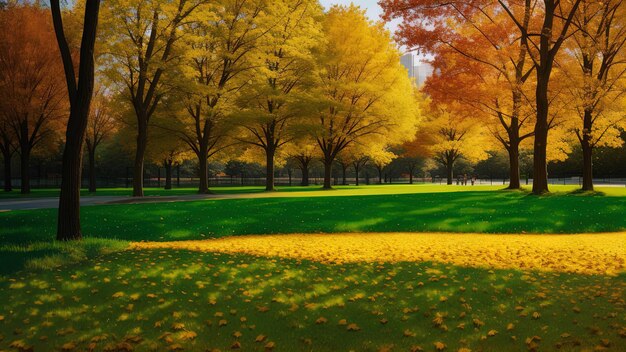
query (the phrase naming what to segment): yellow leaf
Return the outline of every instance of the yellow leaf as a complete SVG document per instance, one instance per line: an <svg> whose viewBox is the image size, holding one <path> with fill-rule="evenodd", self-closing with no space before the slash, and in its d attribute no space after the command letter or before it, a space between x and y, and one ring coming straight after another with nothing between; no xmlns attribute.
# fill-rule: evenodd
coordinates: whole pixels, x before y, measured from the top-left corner
<svg viewBox="0 0 626 352"><path fill-rule="evenodd" d="M124 293L120 291L121 292L117 292L112 295L113 298L119 298L124 296Z"/></svg>
<svg viewBox="0 0 626 352"><path fill-rule="evenodd" d="M446 345L444 343L440 342L435 342L434 344L435 348L437 351L441 351L445 349L446 347Z"/></svg>
<svg viewBox="0 0 626 352"><path fill-rule="evenodd" d="M358 328L358 325L354 323L352 323L348 325L347 328L348 331L357 331L361 330L359 326Z"/></svg>
<svg viewBox="0 0 626 352"><path fill-rule="evenodd" d="M542 315L538 312L533 312L532 314L532 318L535 319L539 319L541 316Z"/></svg>
<svg viewBox="0 0 626 352"><path fill-rule="evenodd" d="M270 341L271 342L269 342L264 346L266 350L270 350L274 348L275 347L275 343Z"/></svg>
<svg viewBox="0 0 626 352"><path fill-rule="evenodd" d="M196 338L197 336L197 334L195 332L191 331L182 331L184 332L180 332L178 336L180 340L192 340Z"/></svg>
<svg viewBox="0 0 626 352"><path fill-rule="evenodd" d="M266 336L261 334L262 335L258 335L255 340L255 342L263 342L266 338Z"/></svg>
<svg viewBox="0 0 626 352"><path fill-rule="evenodd" d="M68 342L68 343L63 344L61 348L64 351L70 351L74 349L75 349L76 345L72 342Z"/></svg>
<svg viewBox="0 0 626 352"><path fill-rule="evenodd" d="M487 335L491 337L497 335L498 331L497 333L497 330L492 330L494 329L490 330L489 330L487 334Z"/></svg>
<svg viewBox="0 0 626 352"><path fill-rule="evenodd" d="M185 325L186 324L177 322L172 324L172 328L175 330L181 330L185 328Z"/></svg>
<svg viewBox="0 0 626 352"><path fill-rule="evenodd" d="M231 346L231 349L240 349L241 347L241 343L239 341L235 341Z"/></svg>
<svg viewBox="0 0 626 352"><path fill-rule="evenodd" d="M236 338L238 338L242 336L242 333L239 331L235 331L232 336Z"/></svg>
<svg viewBox="0 0 626 352"><path fill-rule="evenodd" d="M345 319L341 319L340 321L339 319L338 325L345 325L347 324L347 320Z"/></svg>
<svg viewBox="0 0 626 352"><path fill-rule="evenodd" d="M405 331L404 329L403 335L406 337L412 337L416 336L416 334L410 330L406 329Z"/></svg>
<svg viewBox="0 0 626 352"><path fill-rule="evenodd" d="M218 324L220 327L223 326L227 325L228 321L227 323L227 320L221 319L223 320L219 320Z"/></svg>
<svg viewBox="0 0 626 352"><path fill-rule="evenodd" d="M510 323L507 325L507 330L509 330L509 331L513 329L514 329L514 324Z"/></svg>
<svg viewBox="0 0 626 352"><path fill-rule="evenodd" d="M327 319L323 317L321 317L317 319L315 323L318 324L323 324L327 322Z"/></svg>

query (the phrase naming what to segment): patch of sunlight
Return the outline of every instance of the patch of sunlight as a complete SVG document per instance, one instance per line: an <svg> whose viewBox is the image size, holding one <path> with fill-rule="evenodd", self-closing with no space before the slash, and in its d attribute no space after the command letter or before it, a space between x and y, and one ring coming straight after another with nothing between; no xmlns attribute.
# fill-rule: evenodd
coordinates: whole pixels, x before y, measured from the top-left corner
<svg viewBox="0 0 626 352"><path fill-rule="evenodd" d="M151 242L131 243L131 249L171 249L273 257L304 259L325 263L376 262L429 262L453 264L458 266L503 269L523 269L591 274L615 275L626 271L626 233L604 233L565 235L474 234L430 233L345 233L341 234L305 234L227 237L201 241ZM288 278L298 279L303 273L286 271L284 275L269 277L256 288L261 289ZM185 271L176 270L168 273L162 273L163 277L174 278ZM235 279L239 273L236 268L231 267L227 273L231 279ZM350 280L358 281L359 277L350 277ZM225 268L217 271L226 273Z"/></svg>
<svg viewBox="0 0 626 352"><path fill-rule="evenodd" d="M327 308L333 307L337 306L342 307L345 305L345 301L343 297L336 295L338 296L332 296L327 299L322 301L321 304L322 307Z"/></svg>
<svg viewBox="0 0 626 352"><path fill-rule="evenodd" d="M354 231L361 230L366 227L376 225L385 221L385 218L378 218L365 219L360 221L355 221L347 223L340 223L334 228L338 231Z"/></svg>
<svg viewBox="0 0 626 352"><path fill-rule="evenodd" d="M91 287L84 281L65 281L63 284L63 289L69 290L71 291L79 289L85 289L89 287Z"/></svg>

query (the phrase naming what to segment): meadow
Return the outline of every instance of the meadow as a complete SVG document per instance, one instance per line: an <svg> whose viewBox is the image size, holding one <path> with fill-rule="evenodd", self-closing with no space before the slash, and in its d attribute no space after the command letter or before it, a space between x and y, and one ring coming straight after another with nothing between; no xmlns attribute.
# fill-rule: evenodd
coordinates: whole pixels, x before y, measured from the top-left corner
<svg viewBox="0 0 626 352"><path fill-rule="evenodd" d="M568 186L554 187L551 196L537 197L525 191L506 191L495 187L415 186L346 187L324 192L314 188L295 188L267 194L255 188L222 190L229 197L180 202L83 206L82 211L84 239L79 245L53 242L55 209L23 210L0 213L0 297L0 350L38 350L157 351L166 350L387 351L622 350L626 336L626 216L626 188L600 188L594 193L581 193Z"/></svg>

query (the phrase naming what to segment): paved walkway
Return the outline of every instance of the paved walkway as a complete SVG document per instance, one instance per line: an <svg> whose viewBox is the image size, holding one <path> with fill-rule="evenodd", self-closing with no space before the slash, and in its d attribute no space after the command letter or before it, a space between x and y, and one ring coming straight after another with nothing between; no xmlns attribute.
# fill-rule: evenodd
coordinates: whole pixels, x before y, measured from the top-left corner
<svg viewBox="0 0 626 352"><path fill-rule="evenodd" d="M233 198L228 195L184 195L180 196L148 196L141 198L136 198L128 196L91 196L81 197L81 206L87 206L109 204L121 204L144 203L166 202L187 201L199 200L213 198ZM25 198L0 200L0 212L14 210L42 209L47 208L58 208L59 197L42 197L40 198Z"/></svg>

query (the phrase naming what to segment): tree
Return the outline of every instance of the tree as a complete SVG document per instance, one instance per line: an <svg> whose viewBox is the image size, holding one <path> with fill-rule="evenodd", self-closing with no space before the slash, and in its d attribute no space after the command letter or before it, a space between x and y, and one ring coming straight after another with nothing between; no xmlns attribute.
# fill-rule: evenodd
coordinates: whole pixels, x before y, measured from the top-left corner
<svg viewBox="0 0 626 352"><path fill-rule="evenodd" d="M30 159L33 149L60 129L65 117L66 108L62 77L63 67L58 59L59 55L55 42L52 22L45 9L37 5L17 5L13 4L0 12L0 72L0 110L3 115L3 134L7 137L6 142L13 138L20 156L21 178L21 193L25 194L30 193ZM11 147L5 148L5 163L10 151ZM15 137L9 138L9 133Z"/></svg>
<svg viewBox="0 0 626 352"><path fill-rule="evenodd" d="M317 145L312 139L305 135L302 138L294 140L285 147L287 156L287 158L293 159L300 170L302 175L301 182L301 186L309 186L309 175L312 161L318 157L317 152Z"/></svg>
<svg viewBox="0 0 626 352"><path fill-rule="evenodd" d="M424 128L418 132L417 140L428 143L428 147L427 151L434 160L446 169L447 184L451 185L454 177L453 172L455 163L461 158L474 162L486 159L488 156L485 151L485 144L484 132L479 125L475 124L469 116L463 114L463 108L458 105L452 105L450 106L432 106L431 111L431 119L426 123Z"/></svg>
<svg viewBox="0 0 626 352"><path fill-rule="evenodd" d="M70 112L66 132L66 141L63 153L62 166L62 179L59 203L57 235L57 240L77 240L82 238L80 223L80 192L83 145L94 87L94 55L100 0L86 0L79 54L78 71L76 75L74 59L65 34L59 0L51 0L51 9L55 33L63 64L70 106Z"/></svg>
<svg viewBox="0 0 626 352"><path fill-rule="evenodd" d="M547 148L548 132L551 127L549 85L556 57L565 41L571 34L572 21L582 0L563 1L559 0L490 1L484 0L457 1L421 0L402 0L398 1L386 0L382 4L386 11L386 18L404 17L404 23L400 25L398 35L409 43L419 44L423 47L432 48L438 41L440 33L449 33L457 27L450 25L448 18L457 19L473 27L486 42L484 47L506 52L498 41L492 41L501 33L508 39L514 33L515 42L519 43L518 57L511 56L515 74L511 76L511 84L523 83L530 72L535 72L536 79L535 90L536 113L534 131L534 170L533 193L540 194L548 191L547 178ZM476 16L480 17L487 16L485 23L496 25L503 22L492 16L505 14L513 24L513 30L499 31L493 36L491 31L476 25ZM498 61L494 64L488 56L482 56L483 50L470 52L458 51L473 59L498 69ZM509 130L516 130L513 118L507 125ZM532 66L526 66L527 58L532 60ZM514 142L517 138L513 133L509 142ZM512 95L514 103L520 97ZM425 38L420 41L414 38ZM520 105L515 103L514 108Z"/></svg>
<svg viewBox="0 0 626 352"><path fill-rule="evenodd" d="M236 108L236 100L241 90L250 81L250 72L256 63L251 56L256 48L257 42L268 30L262 26L265 1L219 0L201 8L200 19L186 27L187 33L184 73L188 83L188 92L185 102L185 116L182 133L183 139L195 153L198 159L200 176L199 193L209 193L207 164L210 158L230 145L229 138L232 137L233 124L230 119Z"/></svg>
<svg viewBox="0 0 626 352"><path fill-rule="evenodd" d="M315 58L313 52L319 43L321 34L320 22L322 11L317 0L281 0L272 2L266 9L267 17L273 19L265 24L268 28L267 32L257 41L259 64L256 68L252 81L242 96L245 114L241 124L245 133L239 140L260 148L266 153L266 191L274 191L274 160L277 150L290 141L299 132L296 128L302 114L302 98L307 89L312 83Z"/></svg>
<svg viewBox="0 0 626 352"><path fill-rule="evenodd" d="M623 112L620 98L626 86L626 56L623 52L626 41L626 27L623 22L626 15L626 3L621 0L610 0L602 2L583 0L579 11L574 17L574 23L578 30L573 36L570 47L573 52L576 67L569 71L571 91L575 98L575 113L579 118L573 129L580 144L583 156L583 174L582 190L593 191L593 149L598 146L620 147L623 142L620 136L620 129L626 128L626 117Z"/></svg>
<svg viewBox="0 0 626 352"><path fill-rule="evenodd" d="M176 127L172 126L180 122L170 117L166 112L160 117L158 113L154 118L155 127L150 132L149 138L150 142L149 147L146 154L146 158L154 163L163 167L165 171L165 182L164 189L168 190L172 189L172 170L175 165L179 165L190 158L190 151L187 144L177 135L172 135L172 130Z"/></svg>
<svg viewBox="0 0 626 352"><path fill-rule="evenodd" d="M320 54L319 82L312 94L320 98L319 111L314 118L316 122L311 131L323 154L324 174L324 189L331 189L332 164L339 153L350 145L357 142L366 144L369 137L377 139L383 137L398 143L411 138L416 128L418 115L411 82L399 60L399 53L382 23L371 24L359 8L352 5L348 7L335 6L330 9L326 16L324 23L325 42Z"/></svg>
<svg viewBox="0 0 626 352"><path fill-rule="evenodd" d="M180 57L177 53L177 45L183 35L182 28L190 21L190 17L205 0L172 0L168 1L148 0L113 0L105 2L105 30L102 37L107 39L107 50L111 64L107 71L113 81L121 82L134 111L137 122L136 148L133 177L133 196L138 197L143 196L144 159L148 142L148 130L152 117L165 95L175 87L167 81L176 75L167 76L179 63Z"/></svg>
<svg viewBox="0 0 626 352"><path fill-rule="evenodd" d="M115 130L117 121L115 116L111 108L111 99L107 96L104 88L100 87L94 92L93 101L91 105L85 140L87 150L88 158L89 192L96 192L96 173L95 169L96 163L96 150L103 140L109 137Z"/></svg>

